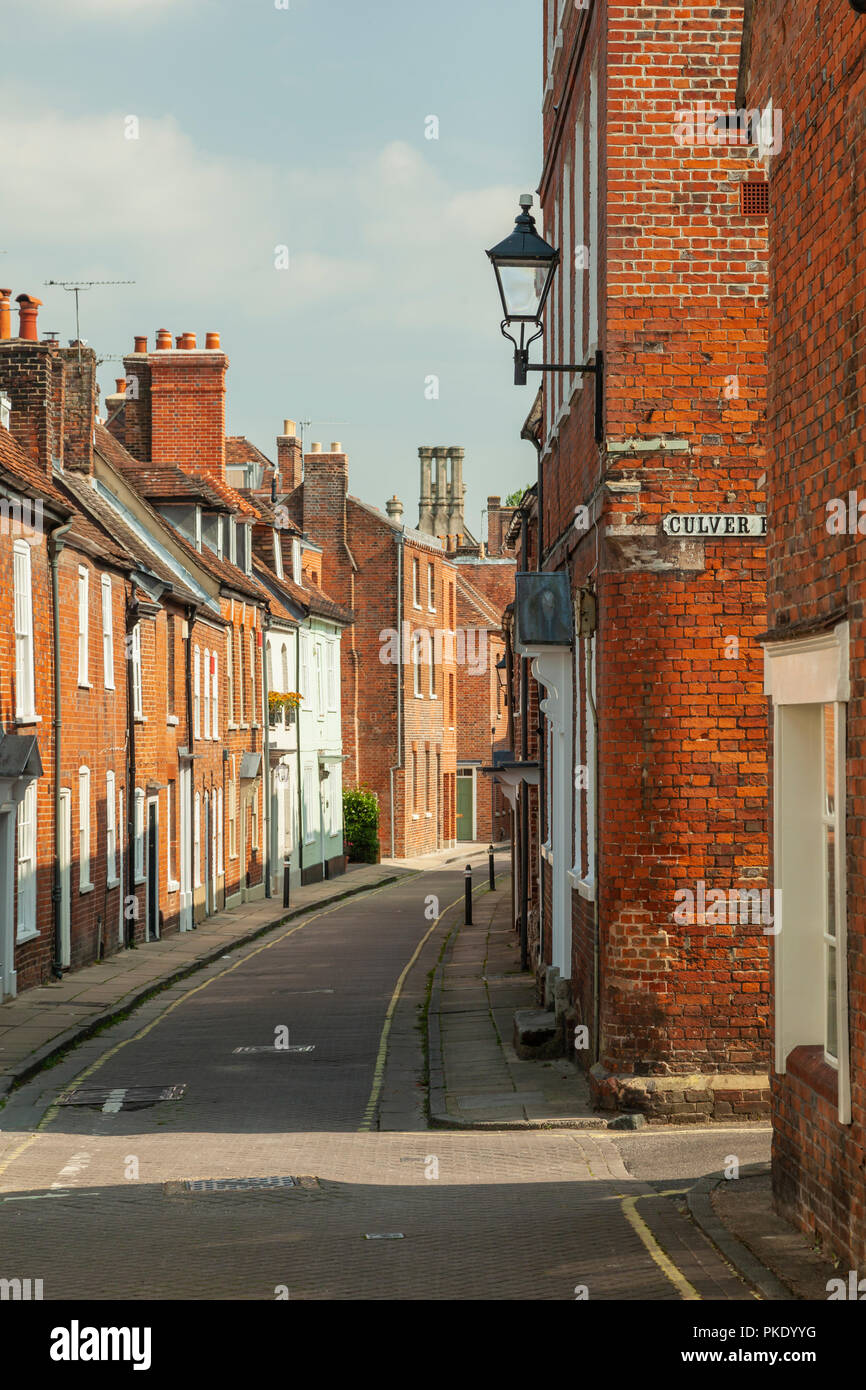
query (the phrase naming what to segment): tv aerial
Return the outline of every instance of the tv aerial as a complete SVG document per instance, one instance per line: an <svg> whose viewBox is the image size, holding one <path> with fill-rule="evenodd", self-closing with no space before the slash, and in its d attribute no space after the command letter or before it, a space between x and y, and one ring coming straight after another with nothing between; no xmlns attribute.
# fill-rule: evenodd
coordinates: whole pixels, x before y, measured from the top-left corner
<svg viewBox="0 0 866 1390"><path fill-rule="evenodd" d="M79 298L80 293L88 290L95 286L124 285L136 284L132 280L88 281L84 282L49 280L43 283L47 286L59 287L68 292L75 293L76 338L78 346L78 360L81 361L81 338L80 331Z"/></svg>

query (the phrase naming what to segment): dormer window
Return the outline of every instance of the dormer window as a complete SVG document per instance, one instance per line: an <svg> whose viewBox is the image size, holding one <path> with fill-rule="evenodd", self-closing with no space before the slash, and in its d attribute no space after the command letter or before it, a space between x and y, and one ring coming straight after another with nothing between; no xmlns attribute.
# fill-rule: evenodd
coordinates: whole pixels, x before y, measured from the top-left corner
<svg viewBox="0 0 866 1390"><path fill-rule="evenodd" d="M273 538L274 562L275 572L280 579L284 578L282 551L280 535L278 530L273 530L272 534Z"/></svg>
<svg viewBox="0 0 866 1390"><path fill-rule="evenodd" d="M302 581L301 550L301 543L299 538L293 536L292 541L292 576L295 583L300 585Z"/></svg>
<svg viewBox="0 0 866 1390"><path fill-rule="evenodd" d="M194 539L196 550L201 553L202 545L202 509L198 504L195 508L194 531Z"/></svg>
<svg viewBox="0 0 866 1390"><path fill-rule="evenodd" d="M235 519L232 515L227 518L228 530L228 558L230 563L236 564L237 560L236 537L237 529Z"/></svg>

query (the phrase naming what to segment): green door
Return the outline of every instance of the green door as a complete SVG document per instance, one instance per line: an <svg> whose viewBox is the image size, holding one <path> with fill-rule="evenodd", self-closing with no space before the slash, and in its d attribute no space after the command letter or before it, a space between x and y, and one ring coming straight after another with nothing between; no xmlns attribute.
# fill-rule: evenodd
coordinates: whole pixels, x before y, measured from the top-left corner
<svg viewBox="0 0 866 1390"><path fill-rule="evenodd" d="M456 791L457 841L472 841L474 837L474 774L472 769L463 769L457 768Z"/></svg>

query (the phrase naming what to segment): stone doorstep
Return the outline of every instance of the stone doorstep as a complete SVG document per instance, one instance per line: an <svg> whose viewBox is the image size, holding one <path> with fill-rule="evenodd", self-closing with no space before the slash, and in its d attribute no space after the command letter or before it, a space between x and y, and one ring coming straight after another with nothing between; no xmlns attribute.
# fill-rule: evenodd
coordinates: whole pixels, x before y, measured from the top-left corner
<svg viewBox="0 0 866 1390"><path fill-rule="evenodd" d="M654 1118L685 1122L703 1119L764 1118L770 1113L770 1082L767 1074L724 1073L650 1076L609 1073L601 1064L596 1064L587 1075L594 1102L602 1109L621 1109L642 1112Z"/></svg>

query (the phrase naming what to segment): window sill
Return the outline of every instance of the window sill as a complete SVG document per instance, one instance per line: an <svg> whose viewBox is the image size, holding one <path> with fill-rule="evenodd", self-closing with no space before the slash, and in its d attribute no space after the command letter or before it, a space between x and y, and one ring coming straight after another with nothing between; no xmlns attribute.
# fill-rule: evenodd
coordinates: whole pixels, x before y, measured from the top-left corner
<svg viewBox="0 0 866 1390"><path fill-rule="evenodd" d="M420 819L420 815L417 813L413 813L412 816L412 821L416 821Z"/></svg>
<svg viewBox="0 0 866 1390"><path fill-rule="evenodd" d="M25 726L42 722L42 717L34 713L15 717L14 723L18 726Z"/></svg>
<svg viewBox="0 0 866 1390"><path fill-rule="evenodd" d="M147 878L143 875L138 875L138 874L134 877L133 884L135 886L144 886L147 882Z"/></svg>
<svg viewBox="0 0 866 1390"><path fill-rule="evenodd" d="M78 688L81 689L91 690L93 687L92 683L88 681L84 681L78 680Z"/></svg>
<svg viewBox="0 0 866 1390"><path fill-rule="evenodd" d="M134 722L137 724L146 724L148 721L147 717L137 713L134 717Z"/></svg>
<svg viewBox="0 0 866 1390"><path fill-rule="evenodd" d="M175 715L169 715L166 720L167 726L172 727L178 726L179 722L179 717Z"/></svg>
<svg viewBox="0 0 866 1390"><path fill-rule="evenodd" d="M176 881L167 881L167 892L170 894L174 894L179 892L179 883Z"/></svg>
<svg viewBox="0 0 866 1390"><path fill-rule="evenodd" d="M568 878L571 884L572 888L578 892L579 896L588 901L595 901L596 895L596 883L594 879L585 878L577 871L573 869L568 871Z"/></svg>
<svg viewBox="0 0 866 1390"><path fill-rule="evenodd" d="M237 723L230 722L226 725L229 732L237 731L238 727Z"/></svg>
<svg viewBox="0 0 866 1390"><path fill-rule="evenodd" d="M425 818L431 819L432 817L432 812L427 811L427 812L423 813L425 814Z"/></svg>
<svg viewBox="0 0 866 1390"><path fill-rule="evenodd" d="M803 1045L796 1047L788 1054L785 1067L786 1074L794 1077L806 1085L834 1107L838 1107L838 1072L825 1060L823 1045Z"/></svg>
<svg viewBox="0 0 866 1390"><path fill-rule="evenodd" d="M116 688L113 683L104 682L104 691L114 693Z"/></svg>
<svg viewBox="0 0 866 1390"><path fill-rule="evenodd" d="M79 886L79 897L90 893L95 890L95 885L92 883L88 883Z"/></svg>
<svg viewBox="0 0 866 1390"><path fill-rule="evenodd" d="M120 886L121 882L120 877L114 877L107 880L106 887L108 890L112 890Z"/></svg>
<svg viewBox="0 0 866 1390"><path fill-rule="evenodd" d="M35 929L22 934L16 934L15 943L16 946L24 944L39 937L40 933Z"/></svg>

